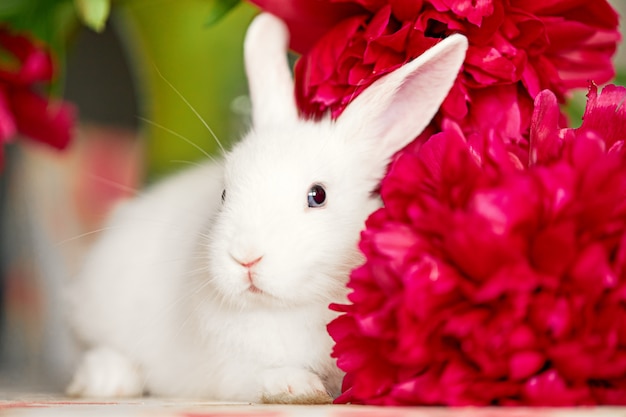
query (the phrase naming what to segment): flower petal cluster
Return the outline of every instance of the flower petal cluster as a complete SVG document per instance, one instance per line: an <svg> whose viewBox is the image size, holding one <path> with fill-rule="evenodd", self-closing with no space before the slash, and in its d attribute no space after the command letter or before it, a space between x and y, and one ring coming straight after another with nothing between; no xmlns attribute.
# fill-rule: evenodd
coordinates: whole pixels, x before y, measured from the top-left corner
<svg viewBox="0 0 626 417"><path fill-rule="evenodd" d="M606 0L586 1L574 0L479 0L292 0L287 7L280 0L252 0L258 5L284 19L290 27L292 34L292 48L303 54L295 68L297 102L304 115L317 117L328 111L336 117L353 98L378 78L416 57L442 37L455 33L466 34L470 44L465 64L454 87L442 107L441 115L457 121L465 132L482 129L493 120L500 128L495 131L513 144L526 142L534 98L543 89L551 89L561 101L570 88L586 86L590 79L600 84L609 81L614 74L611 59L620 36L617 30L618 16Z"/></svg>
<svg viewBox="0 0 626 417"><path fill-rule="evenodd" d="M15 134L20 133L33 139L47 144L59 149L65 148L71 139L71 130L74 119L74 110L71 105L58 101L51 100L41 95L37 90L40 84L46 84L52 81L54 74L54 67L51 55L39 45L25 35L13 33L6 27L0 27L0 54L7 59L0 60L0 143L11 141ZM2 147L0 146L0 169L2 165Z"/></svg>
<svg viewBox="0 0 626 417"><path fill-rule="evenodd" d="M341 402L374 404L483 405L539 405L626 404L626 150L624 146L626 119L626 87L606 86L600 95L592 84L582 126L577 129L560 129L558 98L550 91L538 93L531 124L530 151L527 165L509 151L494 130L466 136L455 121L444 120L442 130L420 146L410 148L395 160L380 189L386 205L370 217L360 245L368 261L351 274L349 305L332 307L344 313L328 326L336 344L333 354L346 374Z"/></svg>

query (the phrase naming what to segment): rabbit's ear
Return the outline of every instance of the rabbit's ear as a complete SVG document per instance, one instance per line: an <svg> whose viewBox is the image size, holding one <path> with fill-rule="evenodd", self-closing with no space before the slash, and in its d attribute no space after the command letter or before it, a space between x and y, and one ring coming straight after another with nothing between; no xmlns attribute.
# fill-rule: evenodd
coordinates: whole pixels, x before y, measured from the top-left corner
<svg viewBox="0 0 626 417"><path fill-rule="evenodd" d="M257 127L269 124L281 124L289 120L295 120L298 116L294 95L293 82L287 58L287 54L289 35L286 25L276 17L268 13L263 13L256 17L248 29L244 44L244 51L245 65L252 105L252 117L253 125Z"/></svg>
<svg viewBox="0 0 626 417"><path fill-rule="evenodd" d="M429 123L451 88L463 63L468 45L467 39L463 35L455 34L441 41L412 61L379 79L366 89L349 104L336 122L343 132L350 132L356 141L367 136L376 142L369 145L376 149L378 157L389 158L413 140Z"/></svg>

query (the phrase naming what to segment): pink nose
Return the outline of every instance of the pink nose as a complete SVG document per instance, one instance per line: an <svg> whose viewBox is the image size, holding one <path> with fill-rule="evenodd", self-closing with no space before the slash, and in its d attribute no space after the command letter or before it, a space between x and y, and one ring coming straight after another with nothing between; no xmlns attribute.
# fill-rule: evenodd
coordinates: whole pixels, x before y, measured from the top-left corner
<svg viewBox="0 0 626 417"><path fill-rule="evenodd" d="M261 256L251 261L243 261L236 258L234 258L236 261L237 262L244 267L249 269L258 263L262 260L263 256Z"/></svg>

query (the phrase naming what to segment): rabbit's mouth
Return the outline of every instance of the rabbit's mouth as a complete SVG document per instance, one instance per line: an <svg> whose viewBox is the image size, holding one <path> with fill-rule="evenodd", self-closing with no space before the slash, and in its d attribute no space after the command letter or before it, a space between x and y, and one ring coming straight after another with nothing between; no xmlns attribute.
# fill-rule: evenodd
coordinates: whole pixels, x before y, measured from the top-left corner
<svg viewBox="0 0 626 417"><path fill-rule="evenodd" d="M244 291L250 301L255 302L261 302L262 304L269 303L272 305L278 301L283 301L280 297L265 289L257 284L257 283L253 281L248 283L248 287Z"/></svg>
<svg viewBox="0 0 626 417"><path fill-rule="evenodd" d="M252 284L248 287L248 291L254 294L265 294L265 292L257 287L253 284Z"/></svg>
<svg viewBox="0 0 626 417"><path fill-rule="evenodd" d="M247 274L247 281L249 284L247 291L255 294L259 294L261 295L266 293L255 284L255 280L257 279L257 273L253 269L254 265L258 264L258 260L249 265L245 265Z"/></svg>

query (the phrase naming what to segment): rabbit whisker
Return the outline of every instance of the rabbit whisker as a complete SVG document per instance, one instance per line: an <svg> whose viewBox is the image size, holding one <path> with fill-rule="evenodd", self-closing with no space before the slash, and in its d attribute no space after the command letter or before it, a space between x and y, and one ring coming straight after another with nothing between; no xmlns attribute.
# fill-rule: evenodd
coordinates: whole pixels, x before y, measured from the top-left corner
<svg viewBox="0 0 626 417"><path fill-rule="evenodd" d="M153 326L160 322L162 318L166 316L170 312L184 301L188 300L199 293L205 288L210 285L213 279L209 278L201 281L179 297L163 309L162 309L160 313L148 326ZM174 334L169 337L172 339L176 339L186 327L192 318L202 305L198 304L189 311L183 321ZM188 272L184 274L185 277L189 277L199 273L207 271L208 267L204 266ZM144 372L142 386L145 387L151 375L150 371ZM132 351L137 351L145 339L145 336L136 342L135 347L130 350Z"/></svg>
<svg viewBox="0 0 626 417"><path fill-rule="evenodd" d="M169 86L188 107L196 116L210 133L223 153L225 153L225 150L221 142L216 135L209 125L193 106L189 102L180 92L177 88L175 88L171 82L170 83L155 65L155 69L160 78Z"/></svg>
<svg viewBox="0 0 626 417"><path fill-rule="evenodd" d="M208 152L203 149L193 141L178 133L158 123L143 117L138 116L136 117L146 123L150 124L167 132L183 140L198 150L204 155L212 161L216 161Z"/></svg>
<svg viewBox="0 0 626 417"><path fill-rule="evenodd" d="M128 192L134 195L140 196L143 193L138 189L133 187L127 186L118 182L111 180L96 174L90 173L88 177L104 184L109 185L119 190Z"/></svg>
<svg viewBox="0 0 626 417"><path fill-rule="evenodd" d="M56 243L54 247L59 247L71 242L96 234L108 231L109 230L113 230L121 228L121 226L107 226L109 227L104 227L87 232L68 238L62 240Z"/></svg>
<svg viewBox="0 0 626 417"><path fill-rule="evenodd" d="M189 165L198 167L202 165L201 163L185 160L171 160L168 162L172 163L176 163Z"/></svg>
<svg viewBox="0 0 626 417"><path fill-rule="evenodd" d="M60 247L64 245L93 235L111 230L126 228L130 226L113 225L115 226L107 226L79 234L62 240L58 242L56 242L55 247ZM155 218L145 217L132 219L133 221L140 222L149 222L158 225L167 225L176 226L176 222L167 221ZM206 240L210 239L210 235L199 231L199 236ZM189 215L204 217L205 213L188 212ZM95 174L94 177L99 180L109 181L103 178L99 178ZM121 185L111 181L111 185L118 185L122 187ZM180 236L181 240L189 238L186 236ZM139 196L142 195L140 191L134 190ZM170 236L168 240L173 239ZM132 191L132 188L128 189Z"/></svg>

